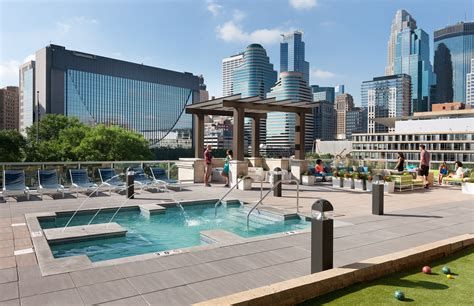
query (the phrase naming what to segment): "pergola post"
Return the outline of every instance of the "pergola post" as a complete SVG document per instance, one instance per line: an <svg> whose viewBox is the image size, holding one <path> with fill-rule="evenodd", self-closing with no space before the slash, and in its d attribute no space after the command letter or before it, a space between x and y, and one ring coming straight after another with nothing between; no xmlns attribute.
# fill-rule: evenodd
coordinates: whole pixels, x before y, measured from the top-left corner
<svg viewBox="0 0 474 306"><path fill-rule="evenodd" d="M244 161L244 108L238 107L233 109L233 116L234 120L233 131L233 145L234 159L240 161Z"/></svg>
<svg viewBox="0 0 474 306"><path fill-rule="evenodd" d="M295 133L295 159L300 160L304 160L305 158L305 113L297 112L299 113L295 113L296 118Z"/></svg>
<svg viewBox="0 0 474 306"><path fill-rule="evenodd" d="M202 113L197 113L199 114L194 114L194 131L195 153L195 157L198 158L203 158L204 156L204 114Z"/></svg>
<svg viewBox="0 0 474 306"><path fill-rule="evenodd" d="M251 143L252 153L251 157L260 157L259 149L260 145L260 122L261 122L260 118L252 118Z"/></svg>

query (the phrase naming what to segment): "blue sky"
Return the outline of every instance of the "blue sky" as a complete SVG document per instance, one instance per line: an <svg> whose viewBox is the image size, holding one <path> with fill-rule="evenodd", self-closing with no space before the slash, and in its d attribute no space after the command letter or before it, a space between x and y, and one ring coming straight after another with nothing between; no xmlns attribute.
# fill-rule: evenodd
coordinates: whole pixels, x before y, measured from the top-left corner
<svg viewBox="0 0 474 306"><path fill-rule="evenodd" d="M360 104L360 88L361 82L383 74L386 63L387 46L391 21L397 9L404 8L417 20L418 26L426 31L432 40L434 30L459 21L472 21L474 14L474 0L285 0L191 0L125 1L121 0L17 1L0 1L0 87L18 84L18 65L33 55L35 51L51 43L63 45L68 49L77 50L173 70L203 74L211 95L221 96L221 59L244 49L251 42L261 43L266 49L275 68L279 69L279 50L280 34L296 29L303 30L306 47L306 57L311 67L311 84L326 86L346 84L346 91L354 95L356 104Z"/></svg>

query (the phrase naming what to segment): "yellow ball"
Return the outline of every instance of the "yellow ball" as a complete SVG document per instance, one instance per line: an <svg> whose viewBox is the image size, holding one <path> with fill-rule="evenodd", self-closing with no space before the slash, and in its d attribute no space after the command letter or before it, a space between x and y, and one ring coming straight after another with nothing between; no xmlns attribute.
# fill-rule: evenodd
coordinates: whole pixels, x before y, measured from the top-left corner
<svg viewBox="0 0 474 306"><path fill-rule="evenodd" d="M450 274L448 274L447 277L449 279L454 279L454 277Z"/></svg>

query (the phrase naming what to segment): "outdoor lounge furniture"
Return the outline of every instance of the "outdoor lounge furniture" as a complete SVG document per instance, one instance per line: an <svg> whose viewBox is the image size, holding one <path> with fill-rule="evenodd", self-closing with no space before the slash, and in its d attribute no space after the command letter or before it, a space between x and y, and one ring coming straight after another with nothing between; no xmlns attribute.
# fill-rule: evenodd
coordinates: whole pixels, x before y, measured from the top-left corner
<svg viewBox="0 0 474 306"><path fill-rule="evenodd" d="M44 193L50 194L61 193L64 199L64 192L65 190L63 185L59 184L59 181L56 169L50 169L48 170L38 170L38 192L43 200Z"/></svg>
<svg viewBox="0 0 474 306"><path fill-rule="evenodd" d="M77 197L79 192L95 192L97 196L98 194L98 185L92 182L92 180L88 177L87 170L85 169L70 169L71 187L71 191L75 191Z"/></svg>
<svg viewBox="0 0 474 306"><path fill-rule="evenodd" d="M169 179L166 174L165 170L161 168L155 167L150 167L150 171L151 171L154 182L158 184L164 184L165 188L176 189L180 191L182 190L181 182L178 180Z"/></svg>
<svg viewBox="0 0 474 306"><path fill-rule="evenodd" d="M4 200L6 201L7 197L10 196L26 195L29 201L29 188L25 184L25 175L24 170L3 170L3 188L2 195Z"/></svg>
<svg viewBox="0 0 474 306"><path fill-rule="evenodd" d="M423 180L421 179L413 179L412 175L406 174L402 174L400 175L392 175L390 176L395 185L395 189L399 191L409 190L413 190L416 188L423 188Z"/></svg>
<svg viewBox="0 0 474 306"><path fill-rule="evenodd" d="M133 172L134 170L134 185L142 190L151 189L159 189L160 185L156 182L148 177L145 172L143 168L139 167L132 168Z"/></svg>
<svg viewBox="0 0 474 306"><path fill-rule="evenodd" d="M121 191L125 190L126 186L125 184L116 173L115 169L109 168L103 168L98 170L101 181L101 185L108 187L110 195L112 191L122 192Z"/></svg>
<svg viewBox="0 0 474 306"><path fill-rule="evenodd" d="M442 181L443 183L452 184L461 184L464 182L474 182L474 171L471 171L470 176L466 176L466 173L464 177L465 178L457 178L447 177L443 177Z"/></svg>

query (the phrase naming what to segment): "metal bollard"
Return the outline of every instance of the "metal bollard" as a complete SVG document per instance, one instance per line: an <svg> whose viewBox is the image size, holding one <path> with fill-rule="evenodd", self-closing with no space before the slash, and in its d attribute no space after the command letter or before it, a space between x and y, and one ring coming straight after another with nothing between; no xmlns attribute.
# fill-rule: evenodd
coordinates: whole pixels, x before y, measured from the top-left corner
<svg viewBox="0 0 474 306"><path fill-rule="evenodd" d="M375 175L373 180L372 183L372 214L375 215L383 215L384 213L384 181L382 176L380 175Z"/></svg>
<svg viewBox="0 0 474 306"><path fill-rule="evenodd" d="M126 195L127 199L133 199L134 197L134 171L129 168L127 169L126 184Z"/></svg>
<svg viewBox="0 0 474 306"><path fill-rule="evenodd" d="M312 205L311 234L311 273L315 273L334 268L333 267L333 244L334 228L332 216L333 206L329 201L322 199L317 201Z"/></svg>
<svg viewBox="0 0 474 306"><path fill-rule="evenodd" d="M274 186L276 186L273 191L273 195L276 197L281 197L282 195L282 184L277 182L281 181L282 177L281 171L283 170L277 166L274 170L275 173L273 174L274 176L273 182Z"/></svg>

